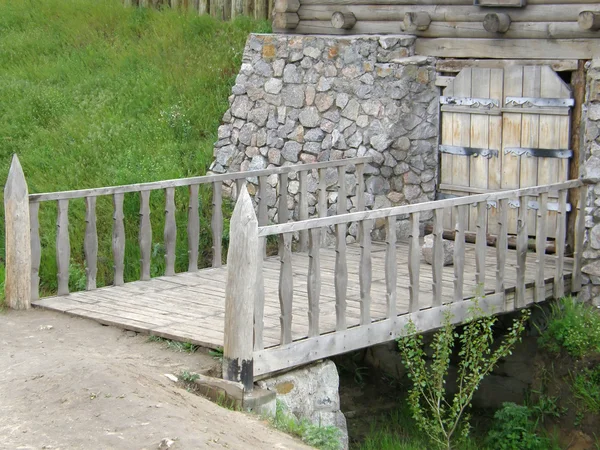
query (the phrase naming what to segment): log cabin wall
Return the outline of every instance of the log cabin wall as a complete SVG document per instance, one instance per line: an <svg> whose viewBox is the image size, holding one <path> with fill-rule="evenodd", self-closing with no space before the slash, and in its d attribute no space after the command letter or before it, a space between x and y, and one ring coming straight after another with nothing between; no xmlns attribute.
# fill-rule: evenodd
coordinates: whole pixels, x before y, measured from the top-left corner
<svg viewBox="0 0 600 450"><path fill-rule="evenodd" d="M411 34L417 36L416 51L420 55L450 57L509 58L558 58L585 59L600 56L600 2L592 0L577 0L572 2L564 0L344 0L281 0L275 2L274 31L280 33L317 34ZM486 6L501 3L504 7Z"/></svg>

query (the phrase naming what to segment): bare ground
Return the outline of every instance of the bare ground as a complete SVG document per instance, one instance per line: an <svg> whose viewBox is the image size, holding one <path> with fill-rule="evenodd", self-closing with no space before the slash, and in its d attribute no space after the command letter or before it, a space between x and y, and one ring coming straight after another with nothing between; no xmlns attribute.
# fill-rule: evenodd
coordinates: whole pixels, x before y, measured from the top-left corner
<svg viewBox="0 0 600 450"><path fill-rule="evenodd" d="M305 449L309 448L293 438L277 431L256 417L227 410L181 388L165 377L165 373L178 374L183 370L201 371L216 363L209 355L202 353L186 354L167 349L164 344L148 342L145 336L62 314L34 309L28 312L0 312L0 449L157 449L163 438L175 440L173 450L214 448L245 449Z"/></svg>

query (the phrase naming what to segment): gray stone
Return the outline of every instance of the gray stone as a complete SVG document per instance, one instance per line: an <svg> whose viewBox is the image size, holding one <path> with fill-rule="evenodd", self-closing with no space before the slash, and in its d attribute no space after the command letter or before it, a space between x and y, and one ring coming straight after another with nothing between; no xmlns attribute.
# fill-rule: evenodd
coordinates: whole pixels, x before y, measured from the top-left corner
<svg viewBox="0 0 600 450"><path fill-rule="evenodd" d="M403 192L407 200L412 203L420 197L422 193L422 191L419 185L406 185Z"/></svg>
<svg viewBox="0 0 600 450"><path fill-rule="evenodd" d="M424 243L422 247L422 254L425 261L429 264L433 264L433 254L434 238L432 234L425 236ZM453 241L442 239L443 259L443 264L444 266L453 264L454 245Z"/></svg>
<svg viewBox="0 0 600 450"><path fill-rule="evenodd" d="M304 90L302 86L298 85L292 85L290 86L285 86L283 90L283 99L284 105L296 108L301 108L304 103Z"/></svg>
<svg viewBox="0 0 600 450"><path fill-rule="evenodd" d="M363 134L359 131L357 131L351 136L347 139L347 143L350 147L354 148L358 148L361 144L363 139Z"/></svg>
<svg viewBox="0 0 600 450"><path fill-rule="evenodd" d="M379 134L381 135L376 135L372 137L371 136L370 142L371 146L376 150L380 152L382 152L386 150L389 146L391 142L391 141L388 136L384 134Z"/></svg>
<svg viewBox="0 0 600 450"><path fill-rule="evenodd" d="M320 93L316 95L315 100L315 104L317 108L320 112L323 112L327 110L332 106L334 101L332 95L325 93Z"/></svg>
<svg viewBox="0 0 600 450"><path fill-rule="evenodd" d="M351 99L348 103L346 107L342 110L341 115L351 120L356 121L357 118L359 113L360 105L358 101L354 99Z"/></svg>
<svg viewBox="0 0 600 450"><path fill-rule="evenodd" d="M283 81L286 83L298 84L302 82L303 74L301 70L294 64L287 64L284 69L283 76Z"/></svg>
<svg viewBox="0 0 600 450"><path fill-rule="evenodd" d="M312 106L315 100L316 91L314 87L309 85L306 89L305 93L305 97L306 105L308 106Z"/></svg>
<svg viewBox="0 0 600 450"><path fill-rule="evenodd" d="M330 90L331 88L331 80L328 78L324 77L320 77L316 88L318 92L325 92Z"/></svg>
<svg viewBox="0 0 600 450"><path fill-rule="evenodd" d="M231 109L231 114L235 117L242 119L247 119L248 113L252 108L253 104L247 96L237 96L233 102Z"/></svg>
<svg viewBox="0 0 600 450"><path fill-rule="evenodd" d="M308 142L304 144L303 149L304 152L309 153L314 155L318 155L321 151L321 143L319 142Z"/></svg>
<svg viewBox="0 0 600 450"><path fill-rule="evenodd" d="M367 127L369 123L369 119L367 115L359 115L356 121L357 126L363 128Z"/></svg>
<svg viewBox="0 0 600 450"><path fill-rule="evenodd" d="M336 98L336 106L342 109L345 108L348 103L350 98L348 94L341 92L343 93L338 93L338 94Z"/></svg>
<svg viewBox="0 0 600 450"><path fill-rule="evenodd" d="M600 180L600 156L592 156L584 163L583 172L583 178L589 178L595 180Z"/></svg>
<svg viewBox="0 0 600 450"><path fill-rule="evenodd" d="M284 68L285 66L285 61L280 59L275 61L272 64L273 71L273 75L276 77L282 77Z"/></svg>
<svg viewBox="0 0 600 450"><path fill-rule="evenodd" d="M366 191L371 194L376 195L385 194L385 190L389 190L389 183L383 177L377 176L371 176L366 181Z"/></svg>
<svg viewBox="0 0 600 450"><path fill-rule="evenodd" d="M333 122L325 118L321 120L320 127L323 131L327 133L331 133L335 128L336 124Z"/></svg>
<svg viewBox="0 0 600 450"><path fill-rule="evenodd" d="M257 126L253 123L246 123L242 128L239 133L239 142L247 146L252 144L252 138L257 130Z"/></svg>
<svg viewBox="0 0 600 450"><path fill-rule="evenodd" d="M260 155L257 155L253 156L249 166L249 170L260 170L265 169L267 165L266 161L264 157Z"/></svg>
<svg viewBox="0 0 600 450"><path fill-rule="evenodd" d="M590 230L589 235L589 241L591 248L596 249L600 249L600 224L599 224L597 225L596 225Z"/></svg>
<svg viewBox="0 0 600 450"><path fill-rule="evenodd" d="M320 57L321 53L322 52L318 49L314 47L305 47L303 51L304 55L308 56L314 59L318 59Z"/></svg>
<svg viewBox="0 0 600 450"><path fill-rule="evenodd" d="M248 121L252 122L260 127L265 127L269 114L268 108L252 108L248 113L247 117Z"/></svg>
<svg viewBox="0 0 600 450"><path fill-rule="evenodd" d="M287 138L301 143L304 142L305 137L304 134L304 128L302 125L298 125L287 137Z"/></svg>
<svg viewBox="0 0 600 450"><path fill-rule="evenodd" d="M264 86L264 90L268 93L273 94L278 94L280 93L283 86L283 83L281 79L273 78L271 78L266 82Z"/></svg>
<svg viewBox="0 0 600 450"><path fill-rule="evenodd" d="M296 163L298 160L298 155L302 149L302 145L293 141L289 141L284 144L283 151L282 149L281 154L285 160Z"/></svg>
<svg viewBox="0 0 600 450"><path fill-rule="evenodd" d="M337 149L343 150L347 149L347 145L344 137L342 133L341 134L338 130L334 130L331 136L332 138L332 146Z"/></svg>
<svg viewBox="0 0 600 450"><path fill-rule="evenodd" d="M237 95L242 95L246 93L247 92L246 87L245 85L235 84L232 88L232 94Z"/></svg>
<svg viewBox="0 0 600 450"><path fill-rule="evenodd" d="M271 164L280 165L281 161L281 154L280 150L273 148L268 150L268 162Z"/></svg>
<svg viewBox="0 0 600 450"><path fill-rule="evenodd" d="M260 60L254 64L254 72L265 77L271 77L273 74L273 70L270 64L264 61L264 60Z"/></svg>
<svg viewBox="0 0 600 450"><path fill-rule="evenodd" d="M220 125L218 129L218 139L222 139L229 138L231 135L232 126L230 125Z"/></svg>
<svg viewBox="0 0 600 450"><path fill-rule="evenodd" d="M316 107L307 107L300 113L299 118L300 122L303 126L311 128L319 125L321 118L318 111Z"/></svg>
<svg viewBox="0 0 600 450"><path fill-rule="evenodd" d="M304 135L305 142L306 141L311 141L320 142L324 139L325 133L322 129L318 128L314 128L310 130Z"/></svg>
<svg viewBox="0 0 600 450"><path fill-rule="evenodd" d="M228 145L219 149L216 155L216 162L220 165L225 167L229 166L232 161L234 156L236 153L236 147L232 145Z"/></svg>

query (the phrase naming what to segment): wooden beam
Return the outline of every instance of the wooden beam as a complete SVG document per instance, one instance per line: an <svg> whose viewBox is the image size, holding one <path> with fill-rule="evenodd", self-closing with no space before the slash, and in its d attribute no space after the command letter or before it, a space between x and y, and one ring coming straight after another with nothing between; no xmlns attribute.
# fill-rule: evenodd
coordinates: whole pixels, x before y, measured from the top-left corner
<svg viewBox="0 0 600 450"><path fill-rule="evenodd" d="M299 10L300 6L300 0L274 0L274 11L277 13L284 13L291 12L295 13Z"/></svg>
<svg viewBox="0 0 600 450"><path fill-rule="evenodd" d="M274 13L273 22L273 28L276 29L288 30L289 29L294 29L298 26L299 18L297 13Z"/></svg>
<svg viewBox="0 0 600 450"><path fill-rule="evenodd" d="M353 13L346 13L337 11L332 14L331 21L332 26L337 29L347 29L345 30L352 29L355 25L357 20Z"/></svg>
<svg viewBox="0 0 600 450"><path fill-rule="evenodd" d="M28 188L19 159L15 154L13 156L4 192L5 224L5 244L6 260L5 285L4 289L7 307L14 309L29 309L31 305L31 247L30 224L30 212L28 202Z"/></svg>
<svg viewBox="0 0 600 450"><path fill-rule="evenodd" d="M588 30L595 31L600 30L600 12L592 11L582 11L579 15L578 19L578 23L579 27L583 30Z"/></svg>
<svg viewBox="0 0 600 450"><path fill-rule="evenodd" d="M578 69L578 62L576 59L554 60L546 60L542 59L538 60L526 59L506 59L502 60L484 59L445 59L436 61L436 71L441 72L457 73L465 68L474 67L480 68L503 69L509 66L518 65L549 65L555 72L566 71L573 71Z"/></svg>
<svg viewBox="0 0 600 450"><path fill-rule="evenodd" d="M511 19L509 15L504 13L490 13L485 16L483 22L483 26L485 30L491 33L506 33L510 27L511 23Z"/></svg>
<svg viewBox="0 0 600 450"><path fill-rule="evenodd" d="M410 32L423 31L427 30L431 22L431 17L427 12L423 11L417 12L407 12L404 16L403 23L405 32Z"/></svg>

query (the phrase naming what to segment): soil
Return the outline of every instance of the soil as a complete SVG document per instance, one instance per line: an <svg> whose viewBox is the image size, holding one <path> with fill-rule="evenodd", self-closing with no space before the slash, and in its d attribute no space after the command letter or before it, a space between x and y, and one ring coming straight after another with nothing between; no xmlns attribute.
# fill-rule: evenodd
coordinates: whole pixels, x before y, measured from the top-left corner
<svg viewBox="0 0 600 450"><path fill-rule="evenodd" d="M263 420L251 415L227 410L182 388L168 379L165 374L178 374L185 370L199 372L207 370L216 363L211 356L202 352L190 354L173 351L160 342L149 342L145 336L58 313L34 309L22 312L11 311L0 313L0 440L0 449L81 449L100 448L123 449L158 449L161 441L166 440L160 448L183 449L225 448L232 449L309 449L298 440L274 430Z"/></svg>

